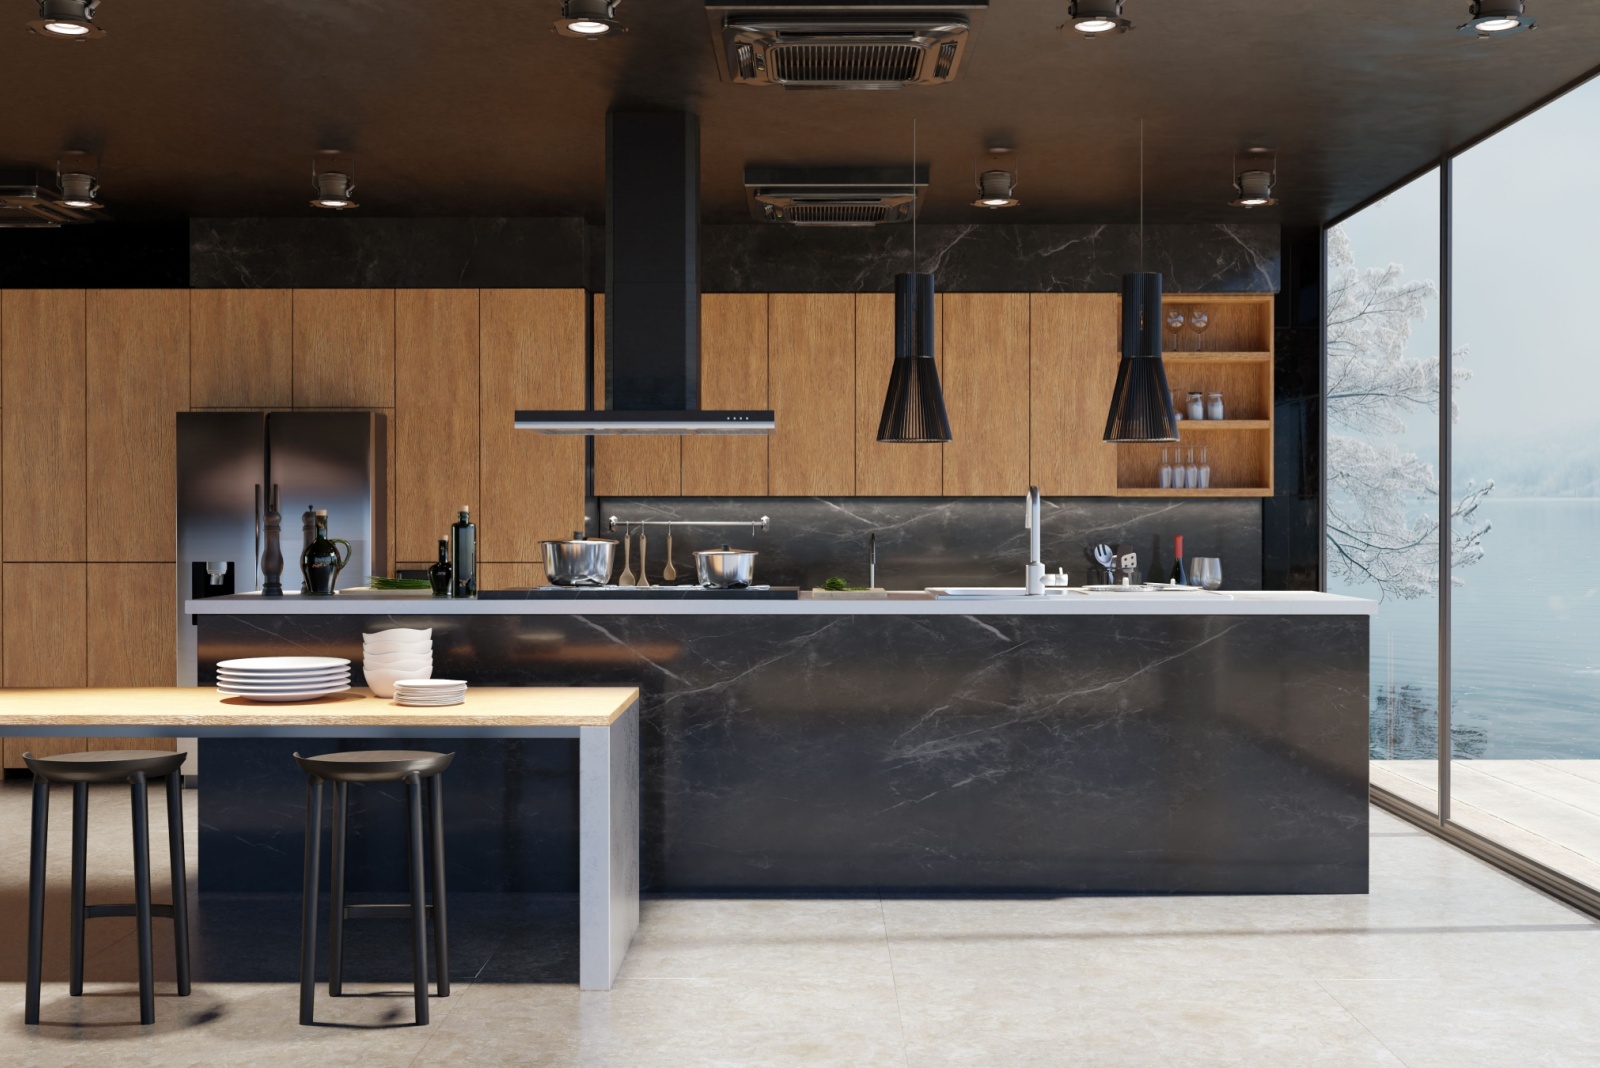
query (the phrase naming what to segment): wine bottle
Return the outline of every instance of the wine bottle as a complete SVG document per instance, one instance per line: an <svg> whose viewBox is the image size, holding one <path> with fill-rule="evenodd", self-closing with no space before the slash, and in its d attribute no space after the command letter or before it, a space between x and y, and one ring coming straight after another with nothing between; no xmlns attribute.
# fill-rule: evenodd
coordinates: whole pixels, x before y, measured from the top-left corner
<svg viewBox="0 0 1600 1068"><path fill-rule="evenodd" d="M462 598L475 597L477 592L476 561L476 533L474 524L469 520L469 506L461 506L457 522L451 526L451 559L453 596Z"/></svg>
<svg viewBox="0 0 1600 1068"><path fill-rule="evenodd" d="M1170 584L1183 585L1188 585L1188 579L1184 564L1183 553L1183 535L1175 535L1174 540L1174 563L1169 578Z"/></svg>
<svg viewBox="0 0 1600 1068"><path fill-rule="evenodd" d="M449 559L449 540L441 537L438 541L438 561L428 568L428 577L433 594L437 596L450 596L452 583Z"/></svg>

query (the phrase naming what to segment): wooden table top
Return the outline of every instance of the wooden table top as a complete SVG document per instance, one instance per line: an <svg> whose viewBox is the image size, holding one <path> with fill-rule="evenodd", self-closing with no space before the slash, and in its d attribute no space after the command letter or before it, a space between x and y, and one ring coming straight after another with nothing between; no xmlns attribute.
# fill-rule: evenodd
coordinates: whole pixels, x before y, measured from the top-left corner
<svg viewBox="0 0 1600 1068"><path fill-rule="evenodd" d="M0 688L0 727L160 727L247 726L287 727L447 725L465 727L565 727L610 726L638 700L639 690L629 687L469 687L464 704L439 707L403 707L362 687L308 702L273 704L221 696L212 686L127 688Z"/></svg>

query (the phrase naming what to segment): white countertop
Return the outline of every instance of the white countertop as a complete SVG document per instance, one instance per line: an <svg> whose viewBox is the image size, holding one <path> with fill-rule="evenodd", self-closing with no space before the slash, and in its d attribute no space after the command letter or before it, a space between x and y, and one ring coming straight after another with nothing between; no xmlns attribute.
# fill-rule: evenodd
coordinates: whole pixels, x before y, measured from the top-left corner
<svg viewBox="0 0 1600 1068"><path fill-rule="evenodd" d="M1226 591L1226 597L1200 591L1173 593L1071 593L1040 596L932 598L915 590L885 599L716 600L666 599L646 595L624 599L524 599L462 600L434 597L427 592L377 595L342 594L331 597L314 597L291 593L272 599L254 593L185 601L184 613L195 615L269 615L290 614L406 616L483 615L945 615L962 616L985 615L1373 615L1377 610L1377 601L1317 592L1285 591Z"/></svg>

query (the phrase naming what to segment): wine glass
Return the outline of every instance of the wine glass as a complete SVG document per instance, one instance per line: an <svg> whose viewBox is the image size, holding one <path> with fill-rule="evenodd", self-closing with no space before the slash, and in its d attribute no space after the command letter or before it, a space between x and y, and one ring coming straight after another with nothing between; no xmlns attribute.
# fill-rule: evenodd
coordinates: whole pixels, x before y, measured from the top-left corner
<svg viewBox="0 0 1600 1068"><path fill-rule="evenodd" d="M1185 318L1182 312L1174 308L1167 310L1165 319L1168 329L1172 331L1173 337L1172 345L1175 350L1178 346L1180 334L1185 322Z"/></svg>
<svg viewBox="0 0 1600 1068"><path fill-rule="evenodd" d="M1207 590L1218 590L1222 583L1222 571L1219 557L1196 557L1192 562L1191 574L1198 579L1198 584Z"/></svg>
<svg viewBox="0 0 1600 1068"><path fill-rule="evenodd" d="M1203 335L1209 325L1209 316L1203 309L1192 309L1189 316L1189 327L1197 336L1196 345L1197 349L1202 348Z"/></svg>
<svg viewBox="0 0 1600 1068"><path fill-rule="evenodd" d="M1210 488L1211 478L1211 467L1209 463L1207 447L1202 446L1200 450L1200 461L1198 470L1199 480L1198 488Z"/></svg>
<svg viewBox="0 0 1600 1068"><path fill-rule="evenodd" d="M1168 447L1162 447L1160 453L1160 463L1158 471L1159 479L1159 488L1168 489L1172 488L1173 478L1173 470L1169 458L1169 451Z"/></svg>

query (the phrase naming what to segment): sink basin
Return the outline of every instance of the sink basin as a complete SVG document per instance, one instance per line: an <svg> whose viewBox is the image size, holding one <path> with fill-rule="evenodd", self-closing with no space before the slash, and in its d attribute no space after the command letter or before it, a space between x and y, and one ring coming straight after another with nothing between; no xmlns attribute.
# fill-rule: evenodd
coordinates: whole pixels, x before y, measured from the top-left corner
<svg viewBox="0 0 1600 1068"><path fill-rule="evenodd" d="M995 598L1027 596L1026 587L928 587L926 591L936 597L986 597Z"/></svg>

